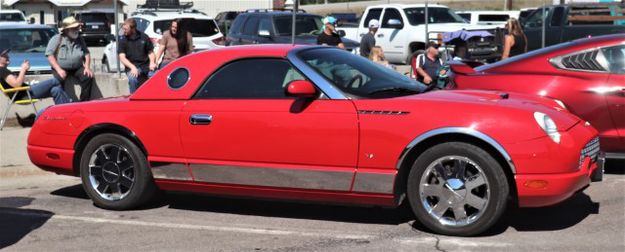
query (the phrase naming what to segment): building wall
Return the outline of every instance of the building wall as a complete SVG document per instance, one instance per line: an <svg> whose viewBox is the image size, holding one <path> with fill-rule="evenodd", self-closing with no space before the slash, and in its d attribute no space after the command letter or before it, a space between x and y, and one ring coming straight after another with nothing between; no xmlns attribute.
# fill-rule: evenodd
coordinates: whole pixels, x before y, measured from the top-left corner
<svg viewBox="0 0 625 252"><path fill-rule="evenodd" d="M20 10L24 12L27 20L34 18L36 24L41 24L40 12L43 11L44 15L43 24L52 25L56 25L61 21L58 18L58 11L62 12L61 18L65 17L71 13L76 10L103 9L113 9L112 1L105 1L99 2L89 3L81 7L59 7L47 1L43 1L39 3L23 3L19 2L7 8L10 9L15 9ZM123 14L120 14L118 19L123 20ZM122 6L120 3L120 9Z"/></svg>

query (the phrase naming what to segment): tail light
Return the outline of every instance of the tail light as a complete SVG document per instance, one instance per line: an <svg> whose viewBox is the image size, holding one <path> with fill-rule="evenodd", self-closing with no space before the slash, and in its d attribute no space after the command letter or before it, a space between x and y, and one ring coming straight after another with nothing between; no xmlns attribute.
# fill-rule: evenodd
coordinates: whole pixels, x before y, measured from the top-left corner
<svg viewBox="0 0 625 252"><path fill-rule="evenodd" d="M222 35L222 37L217 38L211 41L213 42L213 43L217 45L224 46L225 44L225 39Z"/></svg>

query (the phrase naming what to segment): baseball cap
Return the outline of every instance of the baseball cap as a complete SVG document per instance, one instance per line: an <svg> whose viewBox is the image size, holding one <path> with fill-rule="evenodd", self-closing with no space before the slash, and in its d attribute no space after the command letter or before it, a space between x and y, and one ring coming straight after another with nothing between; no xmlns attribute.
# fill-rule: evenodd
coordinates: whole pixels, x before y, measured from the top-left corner
<svg viewBox="0 0 625 252"><path fill-rule="evenodd" d="M430 42L428 43L426 48L432 47L436 49L440 48L439 47L439 44L434 42Z"/></svg>
<svg viewBox="0 0 625 252"><path fill-rule="evenodd" d="M323 21L324 24L333 24L333 25L337 23L337 19L331 16L328 16L324 18Z"/></svg>
<svg viewBox="0 0 625 252"><path fill-rule="evenodd" d="M379 21L376 19L371 19L368 24L368 27L371 28L379 28Z"/></svg>

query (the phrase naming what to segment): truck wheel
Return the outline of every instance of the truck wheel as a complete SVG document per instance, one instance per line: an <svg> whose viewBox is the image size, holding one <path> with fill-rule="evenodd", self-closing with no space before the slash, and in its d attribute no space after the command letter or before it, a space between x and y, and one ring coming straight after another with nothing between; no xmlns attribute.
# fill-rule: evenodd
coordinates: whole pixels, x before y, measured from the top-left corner
<svg viewBox="0 0 625 252"><path fill-rule="evenodd" d="M407 189L409 203L418 220L434 232L447 235L462 236L469 236L478 234L486 230L496 223L505 210L509 192L507 180L501 166L489 153L474 145L462 142L450 142L437 145L425 151L415 162L409 174Z"/></svg>

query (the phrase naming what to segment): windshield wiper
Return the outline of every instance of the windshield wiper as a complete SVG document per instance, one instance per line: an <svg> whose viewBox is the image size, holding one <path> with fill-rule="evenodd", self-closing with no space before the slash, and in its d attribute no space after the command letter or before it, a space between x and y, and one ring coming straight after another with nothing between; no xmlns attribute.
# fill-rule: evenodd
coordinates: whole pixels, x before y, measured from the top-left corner
<svg viewBox="0 0 625 252"><path fill-rule="evenodd" d="M368 93L368 95L378 94L379 93L392 92L399 93L416 94L420 93L419 91L412 89L401 87L386 87L380 89L374 90Z"/></svg>

